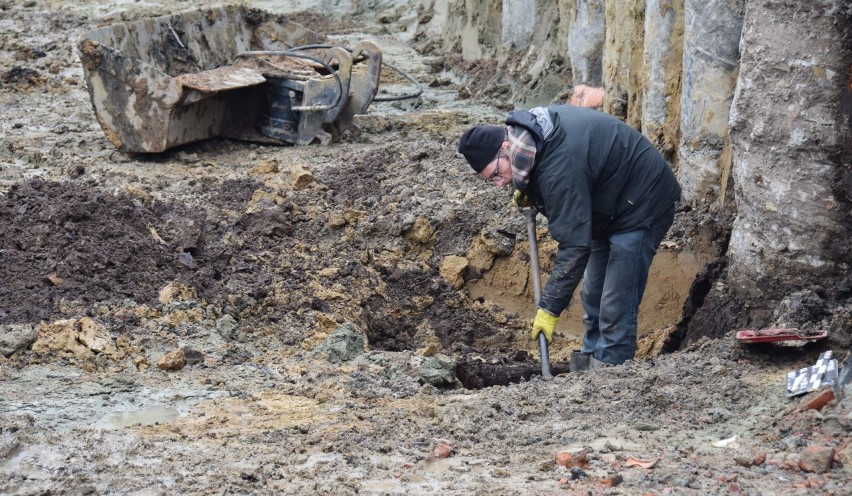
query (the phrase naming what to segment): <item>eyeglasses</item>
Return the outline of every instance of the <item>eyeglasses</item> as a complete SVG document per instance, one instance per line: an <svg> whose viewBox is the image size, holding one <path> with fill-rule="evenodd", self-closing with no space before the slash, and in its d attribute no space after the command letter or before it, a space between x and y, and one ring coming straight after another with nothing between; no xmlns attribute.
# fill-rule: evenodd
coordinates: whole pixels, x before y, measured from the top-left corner
<svg viewBox="0 0 852 496"><path fill-rule="evenodd" d="M496 164L494 170L490 176L486 180L490 182L494 182L495 180L500 178L499 173L500 159L503 155L503 151L504 150L500 149L495 160Z"/></svg>

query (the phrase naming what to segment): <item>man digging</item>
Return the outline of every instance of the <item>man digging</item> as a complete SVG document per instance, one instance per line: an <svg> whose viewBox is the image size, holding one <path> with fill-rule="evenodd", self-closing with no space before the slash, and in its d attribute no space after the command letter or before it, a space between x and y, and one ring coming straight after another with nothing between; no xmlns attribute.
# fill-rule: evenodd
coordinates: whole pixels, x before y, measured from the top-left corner
<svg viewBox="0 0 852 496"><path fill-rule="evenodd" d="M458 150L477 174L501 188L511 184L514 188L513 203L520 208L531 206L547 218L549 231L558 244L556 261L538 304L531 335L535 341L542 332L550 344L560 313L568 307L573 293L582 276L581 301L585 312L583 346L572 354L572 371L621 364L635 356L638 310L646 284L649 269L657 248L673 222L675 208L681 189L668 163L643 135L615 117L591 109L564 105L513 111L502 126L478 125L463 133Z"/></svg>

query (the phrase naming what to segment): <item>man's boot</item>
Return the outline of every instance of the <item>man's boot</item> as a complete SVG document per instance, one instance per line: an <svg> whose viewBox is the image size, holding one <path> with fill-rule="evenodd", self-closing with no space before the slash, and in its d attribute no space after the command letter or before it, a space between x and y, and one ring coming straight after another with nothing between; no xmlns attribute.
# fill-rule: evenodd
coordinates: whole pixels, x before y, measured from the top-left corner
<svg viewBox="0 0 852 496"><path fill-rule="evenodd" d="M590 360L591 356L587 354L583 354L580 350L574 350L571 354L569 365L569 371L572 373L578 372L585 371L589 369Z"/></svg>

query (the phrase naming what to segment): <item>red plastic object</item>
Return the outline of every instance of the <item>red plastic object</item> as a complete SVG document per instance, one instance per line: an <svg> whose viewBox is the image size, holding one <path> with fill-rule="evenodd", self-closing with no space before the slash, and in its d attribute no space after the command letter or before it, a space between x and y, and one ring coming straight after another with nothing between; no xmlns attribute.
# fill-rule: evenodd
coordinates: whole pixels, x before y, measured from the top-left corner
<svg viewBox="0 0 852 496"><path fill-rule="evenodd" d="M737 331L736 336L737 340L744 343L761 343L783 341L810 341L822 339L827 337L827 331L802 331L796 328L787 328L783 329L745 330Z"/></svg>

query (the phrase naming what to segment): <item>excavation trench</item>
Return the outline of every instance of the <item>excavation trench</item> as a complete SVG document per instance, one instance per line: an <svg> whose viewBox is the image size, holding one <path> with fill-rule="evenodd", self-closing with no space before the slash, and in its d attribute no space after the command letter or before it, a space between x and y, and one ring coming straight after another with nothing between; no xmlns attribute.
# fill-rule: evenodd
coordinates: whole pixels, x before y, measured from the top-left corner
<svg viewBox="0 0 852 496"><path fill-rule="evenodd" d="M328 219L299 207L316 201L316 191L300 192L289 199L264 200L265 186L249 179L202 186L215 211L123 194L116 195L84 186L69 190L56 183L34 180L11 189L0 212L0 228L13 235L4 238L3 255L9 261L0 292L12 304L2 309L0 323L12 324L92 316L118 331L163 319L175 325L174 311L195 311L216 321L227 316L235 321L239 333L246 337L272 330L283 345L293 345L306 339L305 331L280 325L296 314L308 315L325 327L351 321L364 328L370 349L398 352L428 349L454 357L457 377L464 387L473 389L520 382L541 374L537 348L527 339L529 319L533 312L527 250L522 242L459 291L452 288L437 271L406 268L397 260L386 260L378 247L397 237L399 227L394 221L361 223L360 228L368 230L352 248L329 257L305 252L305 247L324 242L335 233L328 228ZM686 251L662 250L655 260L640 315L640 357L659 354L668 329L678 321L692 278L703 263L699 256ZM582 330L580 306L575 304L562 318L551 351L553 373L566 372L569 352L579 347ZM460 227L451 223L434 227L456 243L470 242L476 232L471 225ZM331 198L333 210L368 192L361 182ZM176 284L190 288L181 300L163 304L162 288ZM544 278L555 253L554 242L545 241L541 250ZM236 363L249 358L250 354L235 348L223 358ZM126 310L128 300L153 308L148 312ZM346 183L336 170L323 180ZM453 249L439 234L436 247ZM360 259L357 251L374 254ZM62 208L57 208L55 198L62 199ZM261 267L256 260L271 260Z"/></svg>
<svg viewBox="0 0 852 496"><path fill-rule="evenodd" d="M693 252L668 250L659 252L652 265L646 290L640 309L638 334L639 343L638 358L646 358L659 354L673 329L682 317L682 311L696 273L703 267L703 257ZM480 278L468 284L468 289L472 298L494 302L505 313L522 316L532 316L535 311L530 287L528 263L523 255L514 255L495 261L494 266ZM518 382L541 373L536 351L519 351L514 354L487 362L479 360L461 361L457 370L460 380L465 386L473 388ZM556 337L550 348L553 374L568 372L568 354L572 350L579 349L584 331L578 286L571 306L562 316L557 327ZM552 258L554 253L552 245L545 251L546 258ZM543 274L545 282L547 274Z"/></svg>
<svg viewBox="0 0 852 496"><path fill-rule="evenodd" d="M528 340L528 320L535 310L530 282L528 255L525 243L520 242L508 256L496 257L491 267L467 283L460 293L450 290L437 274L424 272L398 272L385 274L384 281L389 284L390 298L374 298L368 306L367 337L371 348L392 351L415 351L436 343L436 350L453 356L456 361L456 375L463 386L472 389L516 383L541 375L538 348ZM695 275L704 265L706 256L676 247L675 243L667 243L654 260L640 312L638 359L659 355L681 316ZM574 304L560 320L555 339L550 348L553 374L567 373L569 352L580 347L583 330L578 288ZM545 242L542 251L545 268L550 266L555 255L555 243ZM429 304L419 309L416 300L428 298ZM454 230L452 226L438 226L437 230Z"/></svg>
<svg viewBox="0 0 852 496"><path fill-rule="evenodd" d="M456 361L455 374L463 387L473 389L522 382L542 373L539 359L524 348L528 344L518 339L517 323L512 326L499 325L492 312L498 309L482 310L482 305L469 301L458 292L450 289L436 273L412 272L387 273L383 281L388 284L386 292L389 296L372 298L367 306L366 331L369 348L394 352L426 350L430 349L451 356ZM567 372L567 363L553 363L554 373ZM431 303L421 308L414 302L425 297Z"/></svg>

